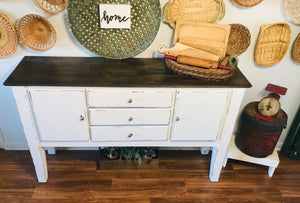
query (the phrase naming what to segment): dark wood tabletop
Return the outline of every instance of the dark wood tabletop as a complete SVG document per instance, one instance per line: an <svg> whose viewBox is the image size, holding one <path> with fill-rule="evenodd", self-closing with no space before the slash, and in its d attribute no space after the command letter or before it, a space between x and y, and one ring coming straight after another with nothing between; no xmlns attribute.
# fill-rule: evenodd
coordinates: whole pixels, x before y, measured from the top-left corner
<svg viewBox="0 0 300 203"><path fill-rule="evenodd" d="M97 57L64 57L30 56L25 56L15 69L9 76L4 83L5 86L62 86L85 87L163 87L167 88L180 87L188 87L193 88L197 87L220 88L249 88L252 86L238 68L233 76L226 81L219 81L219 82L200 80L189 76L177 75L166 67L164 59L160 58L134 58L118 60L109 59Z"/></svg>

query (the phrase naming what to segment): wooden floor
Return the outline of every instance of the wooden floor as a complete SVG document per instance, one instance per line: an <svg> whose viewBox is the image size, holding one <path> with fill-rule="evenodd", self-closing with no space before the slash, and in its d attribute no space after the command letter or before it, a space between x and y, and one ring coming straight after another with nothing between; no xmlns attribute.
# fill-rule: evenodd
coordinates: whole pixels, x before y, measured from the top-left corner
<svg viewBox="0 0 300 203"><path fill-rule="evenodd" d="M0 150L0 202L104 202L108 202L169 203L183 202L187 203L200 202L290 202L300 203L300 161L293 161L281 156L281 161L272 178L267 176L267 167L229 160L227 166L222 172L219 182L211 183L208 178L210 155L202 155L197 151L160 151L159 167L154 169L129 169L97 170L96 158L98 151L57 151L57 155L47 155L49 175L48 183L38 183L30 155L28 151L8 151Z"/></svg>

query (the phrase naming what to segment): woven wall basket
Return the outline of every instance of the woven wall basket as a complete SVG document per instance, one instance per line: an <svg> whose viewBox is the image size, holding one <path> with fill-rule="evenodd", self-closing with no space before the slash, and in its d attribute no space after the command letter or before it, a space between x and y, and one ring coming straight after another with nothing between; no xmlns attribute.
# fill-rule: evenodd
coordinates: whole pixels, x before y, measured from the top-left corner
<svg viewBox="0 0 300 203"><path fill-rule="evenodd" d="M182 64L176 62L176 61L169 59L165 59L166 64L169 69L178 74L190 76L198 79L210 81L224 81L230 78L234 74L235 70L236 69L231 70L217 69L209 69L198 67Z"/></svg>
<svg viewBox="0 0 300 203"><path fill-rule="evenodd" d="M243 25L239 24L229 24L231 25L230 36L229 34L228 44L226 52L229 55L235 54L239 55L244 52L246 51L250 44L251 36L251 35L247 27Z"/></svg>
<svg viewBox="0 0 300 203"><path fill-rule="evenodd" d="M42 10L45 14L50 15L55 15L64 11L65 11L68 5L68 0L32 0L36 6Z"/></svg>
<svg viewBox="0 0 300 203"><path fill-rule="evenodd" d="M18 42L17 34L13 24L8 17L4 14L0 12L0 58L4 58L9 56L15 52L17 48Z"/></svg>
<svg viewBox="0 0 300 203"><path fill-rule="evenodd" d="M296 24L300 24L300 1L298 0L284 0L285 2L285 9L288 16L292 22Z"/></svg>
<svg viewBox="0 0 300 203"><path fill-rule="evenodd" d="M264 0L234 0L234 2L240 6L245 7L252 7L262 2Z"/></svg>
<svg viewBox="0 0 300 203"><path fill-rule="evenodd" d="M29 14L23 17L22 17L20 21L19 22L17 31L20 39L26 46L36 51L44 51L48 50L54 46L56 41L56 32L52 24L45 18L41 16L33 14Z"/></svg>
<svg viewBox="0 0 300 203"><path fill-rule="evenodd" d="M256 44L255 53L255 60L258 65L265 66L271 66L276 64L280 62L284 56L288 48L290 42L291 34L290 26L288 24L284 23L274 23L276 24L272 24L262 25L260 28L260 33Z"/></svg>
<svg viewBox="0 0 300 203"><path fill-rule="evenodd" d="M292 58L298 63L300 63L300 33L299 33L293 44L292 53Z"/></svg>
<svg viewBox="0 0 300 203"><path fill-rule="evenodd" d="M223 0L203 0L199 1L191 0L171 0L165 5L164 9L164 21L174 28L176 27L176 23L178 20L185 21L196 21L200 23L216 23L224 17L225 13L225 5Z"/></svg>

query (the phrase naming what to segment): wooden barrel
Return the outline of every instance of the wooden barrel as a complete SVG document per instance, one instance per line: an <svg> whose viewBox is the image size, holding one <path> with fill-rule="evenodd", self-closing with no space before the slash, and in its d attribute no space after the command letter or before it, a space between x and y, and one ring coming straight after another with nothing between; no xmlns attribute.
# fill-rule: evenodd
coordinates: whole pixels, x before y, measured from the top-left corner
<svg viewBox="0 0 300 203"><path fill-rule="evenodd" d="M257 109L258 102L254 102L247 104L243 111L239 120L238 128L235 141L236 146L244 153L250 156L262 158L266 157L271 154L272 154L282 131L286 127L287 121L287 114L281 109L275 116L271 117L266 117L259 113Z"/></svg>

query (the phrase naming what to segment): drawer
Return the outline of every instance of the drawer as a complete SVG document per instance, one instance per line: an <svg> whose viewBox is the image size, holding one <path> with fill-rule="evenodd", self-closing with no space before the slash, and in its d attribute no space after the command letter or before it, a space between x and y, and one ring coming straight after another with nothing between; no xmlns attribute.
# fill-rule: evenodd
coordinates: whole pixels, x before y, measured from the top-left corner
<svg viewBox="0 0 300 203"><path fill-rule="evenodd" d="M165 125L169 124L170 116L170 112L172 112L168 109L91 109L89 110L90 120L90 124L93 125Z"/></svg>
<svg viewBox="0 0 300 203"><path fill-rule="evenodd" d="M150 141L167 140L168 136L168 126L94 126L90 128L91 132L91 135L92 141Z"/></svg>
<svg viewBox="0 0 300 203"><path fill-rule="evenodd" d="M115 90L87 90L87 101L89 107L167 107L165 108L171 107L174 91L137 91Z"/></svg>

